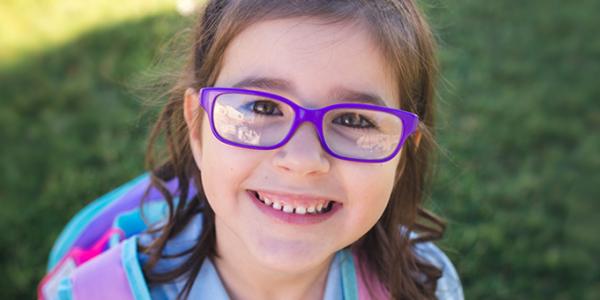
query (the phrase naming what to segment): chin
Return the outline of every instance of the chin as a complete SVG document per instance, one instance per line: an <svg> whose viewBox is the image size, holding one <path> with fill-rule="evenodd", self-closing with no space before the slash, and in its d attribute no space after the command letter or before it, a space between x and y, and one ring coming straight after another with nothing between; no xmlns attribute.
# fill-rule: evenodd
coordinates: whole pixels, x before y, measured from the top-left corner
<svg viewBox="0 0 600 300"><path fill-rule="evenodd" d="M333 257L335 250L329 250L325 249L320 245L303 241L284 241L272 239L262 239L258 244L253 254L257 259L258 262L271 269L287 273L295 273L304 271L310 269L327 262Z"/></svg>

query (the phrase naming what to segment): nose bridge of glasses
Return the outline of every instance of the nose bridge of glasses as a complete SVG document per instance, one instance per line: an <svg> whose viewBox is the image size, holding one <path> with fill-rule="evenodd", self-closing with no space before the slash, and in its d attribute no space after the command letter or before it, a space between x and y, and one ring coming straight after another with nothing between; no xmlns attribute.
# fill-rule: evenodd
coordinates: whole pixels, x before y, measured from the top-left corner
<svg viewBox="0 0 600 300"><path fill-rule="evenodd" d="M319 109L310 109L299 106L295 107L296 112L296 116L295 123L292 129L294 131L296 131L306 122L312 123L317 135L319 141L322 141L322 121L323 111ZM291 135L295 135L296 132L292 132Z"/></svg>
<svg viewBox="0 0 600 300"><path fill-rule="evenodd" d="M294 120L287 137L284 143L288 143L288 142L296 137L298 132L303 126L307 122L312 124L313 129L307 128L309 130L315 130L311 133L313 133L318 141L318 142L322 147L323 139L321 129L321 124L322 112L317 109L310 109L302 107L298 105L292 105L295 112L295 116ZM304 143L307 141L301 141Z"/></svg>
<svg viewBox="0 0 600 300"><path fill-rule="evenodd" d="M305 122L309 122L313 124L317 129L320 128L321 124L321 119L323 114L321 110L319 109L310 109L299 106L297 109L297 120L298 126L302 125Z"/></svg>

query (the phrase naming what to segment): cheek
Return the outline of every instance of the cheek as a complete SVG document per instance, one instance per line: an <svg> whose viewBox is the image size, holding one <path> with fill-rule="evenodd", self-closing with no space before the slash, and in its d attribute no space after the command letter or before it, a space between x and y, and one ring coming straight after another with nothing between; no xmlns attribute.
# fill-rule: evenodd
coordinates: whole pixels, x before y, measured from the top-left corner
<svg viewBox="0 0 600 300"><path fill-rule="evenodd" d="M387 205L393 188L396 164L382 164L384 165L363 166L353 172L349 171L345 173L346 188L350 198L351 212L353 216L351 219L356 220L356 225L360 226L362 231L366 232L369 229L377 222L383 213Z"/></svg>
<svg viewBox="0 0 600 300"><path fill-rule="evenodd" d="M252 156L253 152L240 148L234 147L224 144L216 139L211 131L208 122L203 122L202 129L201 144L202 154L200 160L202 183L204 191L211 206L216 212L220 211L219 207L227 207L233 204L243 186L244 181L249 178L255 168L257 159Z"/></svg>

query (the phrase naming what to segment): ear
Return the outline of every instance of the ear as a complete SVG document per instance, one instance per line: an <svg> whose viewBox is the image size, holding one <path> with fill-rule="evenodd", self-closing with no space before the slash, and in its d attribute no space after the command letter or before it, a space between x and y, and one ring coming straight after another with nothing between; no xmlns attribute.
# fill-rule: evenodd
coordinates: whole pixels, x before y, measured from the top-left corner
<svg viewBox="0 0 600 300"><path fill-rule="evenodd" d="M200 107L198 98L198 94L193 88L188 88L185 92L183 102L184 117L188 130L188 136L190 145L193 155L196 164L200 167L201 158L202 154L201 143L202 145L201 136L201 128Z"/></svg>
<svg viewBox="0 0 600 300"><path fill-rule="evenodd" d="M419 147L422 135L421 131L420 130L416 130L418 131L414 132L413 137L415 145L416 151Z"/></svg>
<svg viewBox="0 0 600 300"><path fill-rule="evenodd" d="M190 135L190 139L199 139L200 136L199 133L200 128L198 122L199 118L197 118L198 111L199 107L198 95L193 88L187 88L184 94L183 109L184 107L184 116Z"/></svg>

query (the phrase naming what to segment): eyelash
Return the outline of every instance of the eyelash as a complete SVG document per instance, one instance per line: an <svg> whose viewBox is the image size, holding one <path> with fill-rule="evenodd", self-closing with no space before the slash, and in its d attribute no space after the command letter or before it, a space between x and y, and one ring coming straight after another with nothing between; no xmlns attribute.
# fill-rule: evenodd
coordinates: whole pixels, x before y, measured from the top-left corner
<svg viewBox="0 0 600 300"><path fill-rule="evenodd" d="M283 114L278 105L271 101L267 100L255 100L257 101L250 102L246 104L246 108L257 114L265 116L283 116ZM257 110L257 105L273 105L270 107L274 112L266 113L263 111ZM264 106L263 109L264 110Z"/></svg>
<svg viewBox="0 0 600 300"><path fill-rule="evenodd" d="M355 113L345 113L333 119L332 122L335 124L343 125L344 126L355 129L376 129L377 127L374 123L363 116ZM342 120L339 118L348 117L346 116L358 117L359 124L357 125L353 124L349 124L347 118Z"/></svg>

